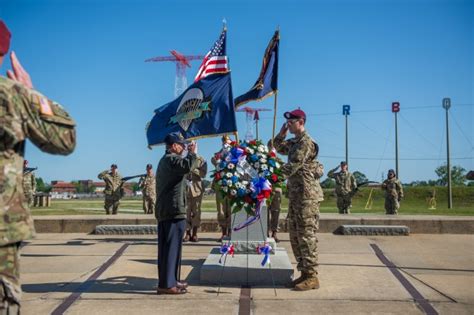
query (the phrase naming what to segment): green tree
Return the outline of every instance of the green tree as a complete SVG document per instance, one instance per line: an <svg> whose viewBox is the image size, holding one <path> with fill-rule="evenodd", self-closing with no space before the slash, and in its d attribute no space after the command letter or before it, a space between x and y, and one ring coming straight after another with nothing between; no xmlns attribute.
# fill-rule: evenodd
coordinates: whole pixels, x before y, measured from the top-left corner
<svg viewBox="0 0 474 315"><path fill-rule="evenodd" d="M463 167L459 166L453 166L451 169L451 177L452 185L455 186L464 186L466 178L465 177L466 170ZM442 186L447 186L448 179L447 172L447 165L445 164L435 169L435 172L439 178L438 180L438 184Z"/></svg>
<svg viewBox="0 0 474 315"><path fill-rule="evenodd" d="M37 177L35 180L36 180L36 191L41 192L50 192L52 188L51 186L45 183L41 177Z"/></svg>
<svg viewBox="0 0 474 315"><path fill-rule="evenodd" d="M324 188L335 188L336 184L334 179L327 177L329 178L327 178L323 181L321 183L321 187Z"/></svg>
<svg viewBox="0 0 474 315"><path fill-rule="evenodd" d="M368 179L365 174L361 173L363 172L356 171L352 173L355 178L357 183L359 184L365 182L369 181L368 180Z"/></svg>

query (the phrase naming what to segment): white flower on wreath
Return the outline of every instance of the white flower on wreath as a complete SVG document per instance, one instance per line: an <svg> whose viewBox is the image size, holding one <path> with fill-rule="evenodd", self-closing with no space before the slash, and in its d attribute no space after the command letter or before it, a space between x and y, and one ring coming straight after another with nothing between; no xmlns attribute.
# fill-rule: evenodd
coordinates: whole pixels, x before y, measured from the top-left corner
<svg viewBox="0 0 474 315"><path fill-rule="evenodd" d="M222 172L221 170L220 175L222 179L225 175L225 172L223 171Z"/></svg>
<svg viewBox="0 0 474 315"><path fill-rule="evenodd" d="M272 174L274 172L274 168L270 166L269 169L269 170Z"/></svg>
<svg viewBox="0 0 474 315"><path fill-rule="evenodd" d="M270 152L269 151L267 146L264 146L264 152L266 153Z"/></svg>
<svg viewBox="0 0 474 315"><path fill-rule="evenodd" d="M227 186L232 186L232 184L233 184L231 180L228 180L227 182Z"/></svg>
<svg viewBox="0 0 474 315"><path fill-rule="evenodd" d="M265 164L261 165L260 169L261 167L261 170L267 170L268 168L269 167Z"/></svg>
<svg viewBox="0 0 474 315"><path fill-rule="evenodd" d="M255 162L254 165L254 167L258 169L260 167L260 163L259 162Z"/></svg>
<svg viewBox="0 0 474 315"><path fill-rule="evenodd" d="M242 184L245 188L249 183L249 182L244 180L243 182L242 180Z"/></svg>
<svg viewBox="0 0 474 315"><path fill-rule="evenodd" d="M226 194L228 192L228 188L226 187L222 187L222 192L223 190Z"/></svg>
<svg viewBox="0 0 474 315"><path fill-rule="evenodd" d="M227 174L226 172L226 177L229 178L230 178L234 175L232 173L228 172Z"/></svg>
<svg viewBox="0 0 474 315"><path fill-rule="evenodd" d="M281 166L279 162L276 162L275 164L276 168L280 168L280 166Z"/></svg>
<svg viewBox="0 0 474 315"><path fill-rule="evenodd" d="M228 169L234 169L235 165L233 163L229 163L227 166Z"/></svg>
<svg viewBox="0 0 474 315"><path fill-rule="evenodd" d="M263 145L259 145L257 149L259 153L260 152L262 153L266 151L264 151L264 146Z"/></svg>
<svg viewBox="0 0 474 315"><path fill-rule="evenodd" d="M259 162L265 164L267 163L267 160L266 159L262 157L263 158L260 158Z"/></svg>
<svg viewBox="0 0 474 315"><path fill-rule="evenodd" d="M233 197L234 196L237 194L237 191L234 189L231 189L230 193Z"/></svg>
<svg viewBox="0 0 474 315"><path fill-rule="evenodd" d="M252 149L253 148L247 147L247 149L246 149L248 153L253 154L256 152Z"/></svg>

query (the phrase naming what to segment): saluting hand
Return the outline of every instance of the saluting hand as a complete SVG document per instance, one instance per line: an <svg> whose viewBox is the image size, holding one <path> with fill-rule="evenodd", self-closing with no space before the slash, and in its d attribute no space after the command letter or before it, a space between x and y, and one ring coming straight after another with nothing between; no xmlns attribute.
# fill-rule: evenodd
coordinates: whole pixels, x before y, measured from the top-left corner
<svg viewBox="0 0 474 315"><path fill-rule="evenodd" d="M188 152L190 152L194 154L196 154L196 148L197 148L195 144L193 143L192 143L188 145Z"/></svg>
<svg viewBox="0 0 474 315"><path fill-rule="evenodd" d="M20 83L31 89L33 89L33 87L31 79L29 75L24 69L16 56L16 55L13 50L10 55L11 63L11 64L13 71L9 70L7 72L7 76L11 79Z"/></svg>
<svg viewBox="0 0 474 315"><path fill-rule="evenodd" d="M284 123L281 128L279 134L282 136L286 136L288 131L288 124L286 123Z"/></svg>

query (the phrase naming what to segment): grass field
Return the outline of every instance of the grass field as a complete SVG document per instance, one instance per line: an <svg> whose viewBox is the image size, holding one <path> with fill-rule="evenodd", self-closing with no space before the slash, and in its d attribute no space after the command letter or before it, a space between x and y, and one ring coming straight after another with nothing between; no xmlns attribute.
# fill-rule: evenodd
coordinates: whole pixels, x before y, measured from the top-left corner
<svg viewBox="0 0 474 315"><path fill-rule="evenodd" d="M447 209L447 191L446 187L405 187L405 198L401 204L400 214L441 215L474 215L474 187L453 187L453 209ZM86 214L95 215L100 214L104 214L102 199L90 199L86 200L52 200L52 206L47 208L32 208L33 215L63 215ZM366 206L371 189L366 187L361 189L353 199L352 213L364 213L381 214L385 213L383 192L379 189L375 188L372 192L372 206L366 210ZM142 204L141 199L125 199L121 201L120 213L142 213ZM326 213L337 213L336 200L332 188L325 191L325 200L321 205L321 212ZM208 212L216 212L214 196L206 196L203 201L202 210ZM436 191L436 209L429 209L428 199L434 188ZM282 202L282 211L287 213L288 201L285 197Z"/></svg>

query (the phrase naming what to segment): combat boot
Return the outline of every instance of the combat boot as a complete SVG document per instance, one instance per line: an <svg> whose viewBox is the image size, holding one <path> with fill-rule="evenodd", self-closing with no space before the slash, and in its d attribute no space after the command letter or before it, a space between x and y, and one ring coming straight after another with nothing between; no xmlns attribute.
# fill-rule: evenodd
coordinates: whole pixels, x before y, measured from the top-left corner
<svg viewBox="0 0 474 315"><path fill-rule="evenodd" d="M296 291L305 291L314 289L318 289L320 287L319 282L319 281L316 275L309 275L305 280L297 284L294 289Z"/></svg>
<svg viewBox="0 0 474 315"><path fill-rule="evenodd" d="M304 281L305 281L308 276L305 272L301 272L301 273L300 277L296 279L291 282L290 287L293 288L298 284Z"/></svg>

